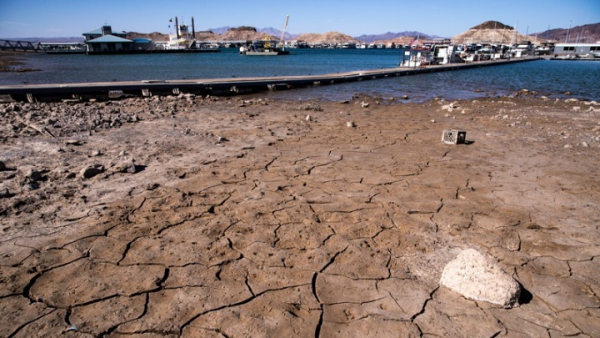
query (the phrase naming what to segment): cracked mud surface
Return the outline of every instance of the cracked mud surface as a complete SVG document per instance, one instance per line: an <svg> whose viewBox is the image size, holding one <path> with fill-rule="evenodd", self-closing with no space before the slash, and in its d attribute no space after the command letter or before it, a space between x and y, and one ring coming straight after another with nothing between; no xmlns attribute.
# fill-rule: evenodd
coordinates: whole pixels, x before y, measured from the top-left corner
<svg viewBox="0 0 600 338"><path fill-rule="evenodd" d="M7 169L0 171L0 293L0 337L62 336L85 337L500 337L600 337L600 170L600 107L589 102L506 97L457 102L452 110L441 109L447 102L398 104L368 97L347 104L266 101L258 96L232 99L174 98L133 99L93 104L23 104L16 113L4 103L3 125L28 112L30 127L34 116L64 110L85 118L87 109L107 107L121 114L138 115L128 123L113 125L78 122L59 116L65 122L58 131L38 120L32 129L14 126L0 141L0 159ZM464 298L438 284L443 266L465 248L475 248L494 257L526 290L518 308L508 309ZM439 142L443 129L465 129L470 145L445 145ZM81 178L80 169L96 164L107 170L91 178ZM134 161L137 173L118 170L121 161Z"/></svg>

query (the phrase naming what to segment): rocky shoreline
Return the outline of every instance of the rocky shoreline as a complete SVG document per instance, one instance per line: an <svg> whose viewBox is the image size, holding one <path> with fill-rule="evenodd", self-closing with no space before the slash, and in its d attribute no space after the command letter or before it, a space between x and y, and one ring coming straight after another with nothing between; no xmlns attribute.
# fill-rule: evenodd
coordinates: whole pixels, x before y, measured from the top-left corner
<svg viewBox="0 0 600 338"><path fill-rule="evenodd" d="M232 337L236 336L521 337L600 337L599 231L600 211L600 104L584 100L548 98L524 91L510 96L450 102L401 103L387 99L358 96L346 103L266 100L262 95L223 98L188 95L126 99L102 102L0 103L0 254L0 307L5 319L0 326L0 337L68 336ZM444 267L466 249L474 249L490 258L521 287L519 301L513 308L466 297L439 283ZM439 142L443 129L467 130L467 144L449 145Z"/></svg>

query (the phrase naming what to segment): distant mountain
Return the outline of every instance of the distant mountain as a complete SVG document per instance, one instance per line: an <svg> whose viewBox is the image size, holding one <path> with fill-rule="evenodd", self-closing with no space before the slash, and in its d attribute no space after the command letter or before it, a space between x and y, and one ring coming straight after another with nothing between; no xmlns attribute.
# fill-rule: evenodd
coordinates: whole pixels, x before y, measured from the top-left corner
<svg viewBox="0 0 600 338"><path fill-rule="evenodd" d="M20 38L2 38L4 39L16 41L40 42L45 43L80 43L84 40L82 36L78 36L80 37L42 37Z"/></svg>
<svg viewBox="0 0 600 338"><path fill-rule="evenodd" d="M377 41L381 41L396 40L399 38L408 37L419 37L420 39L427 40L438 38L437 36L432 36L416 31L407 31L403 32L396 33L388 32L382 34L370 35L362 35L354 37L357 40L367 43L372 43Z"/></svg>
<svg viewBox="0 0 600 338"><path fill-rule="evenodd" d="M276 29L272 27L267 27L269 28L264 28L257 30L259 31L267 34L274 37L280 38L281 36L281 30ZM285 40L290 40L295 39L301 34L290 34L290 33L286 31L284 37Z"/></svg>
<svg viewBox="0 0 600 338"><path fill-rule="evenodd" d="M536 36L543 41L553 41L563 43L566 41L573 43L577 42L582 43L594 43L600 40L600 23L586 25L573 27L569 29L560 28L548 30L542 32L531 34Z"/></svg>
<svg viewBox="0 0 600 338"><path fill-rule="evenodd" d="M233 27L225 26L224 27L214 28L209 28L208 31L210 31L214 33L215 34L223 34L228 31L228 30Z"/></svg>

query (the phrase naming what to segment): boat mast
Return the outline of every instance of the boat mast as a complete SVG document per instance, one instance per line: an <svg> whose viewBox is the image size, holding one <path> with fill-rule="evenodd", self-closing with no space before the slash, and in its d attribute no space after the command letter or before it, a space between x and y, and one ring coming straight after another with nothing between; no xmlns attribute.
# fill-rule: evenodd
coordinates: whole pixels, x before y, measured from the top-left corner
<svg viewBox="0 0 600 338"><path fill-rule="evenodd" d="M497 23L495 20L494 25L494 33L493 35L494 39L494 43L496 40L495 41L496 35L496 27Z"/></svg>
<svg viewBox="0 0 600 338"><path fill-rule="evenodd" d="M280 40L282 44L282 48L284 49L285 48L284 37L285 33L289 18L290 15L288 14L286 17L283 27L281 36Z"/></svg>

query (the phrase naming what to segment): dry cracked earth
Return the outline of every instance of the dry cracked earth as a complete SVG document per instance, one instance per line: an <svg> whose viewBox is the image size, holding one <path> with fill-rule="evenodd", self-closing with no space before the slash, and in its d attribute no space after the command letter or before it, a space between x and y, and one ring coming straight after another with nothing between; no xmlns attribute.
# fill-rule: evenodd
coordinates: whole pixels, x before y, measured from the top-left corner
<svg viewBox="0 0 600 338"><path fill-rule="evenodd" d="M0 168L0 337L582 337L600 337L600 170L600 107L596 103L522 95L453 102L399 103L379 98L356 97L348 102L285 102L260 97L206 98L185 95L90 103L1 103ZM438 284L443 267L465 248L474 248L494 258L523 288L519 307L507 309L485 302L468 299ZM466 129L468 145L447 145L440 142L443 129Z"/></svg>

